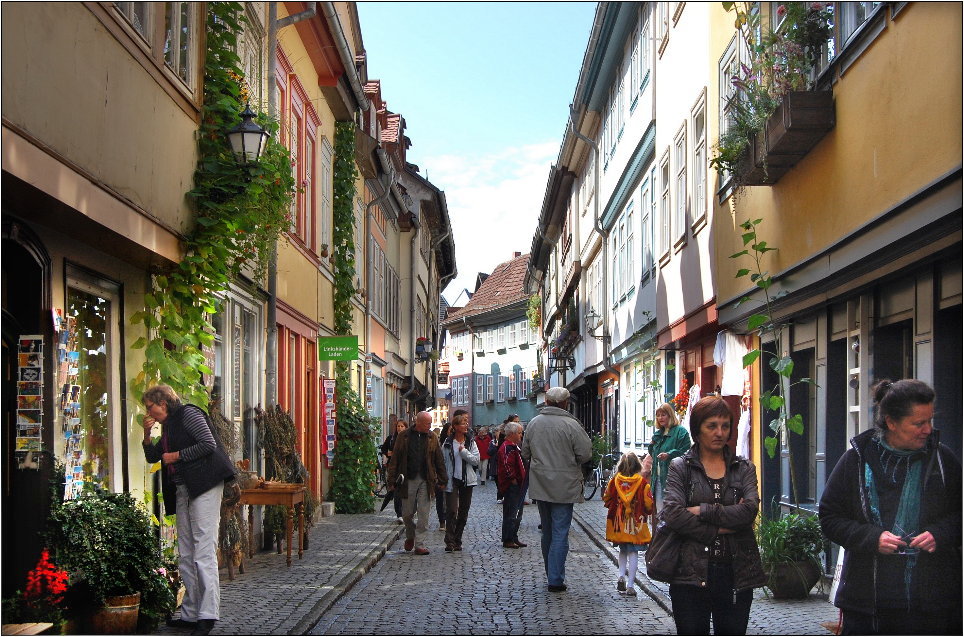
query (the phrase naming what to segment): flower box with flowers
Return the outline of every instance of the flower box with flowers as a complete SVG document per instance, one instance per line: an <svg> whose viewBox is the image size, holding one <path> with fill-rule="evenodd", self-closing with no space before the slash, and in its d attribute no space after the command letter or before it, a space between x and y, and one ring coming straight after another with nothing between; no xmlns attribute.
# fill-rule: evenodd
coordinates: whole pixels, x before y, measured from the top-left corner
<svg viewBox="0 0 964 637"><path fill-rule="evenodd" d="M741 64L740 71L730 80L736 90L728 103L730 130L721 135L713 165L729 173L739 185L773 185L805 156L836 125L832 91L814 91L813 71L819 61L822 47L832 34L833 7L825 3L804 3L796 2L778 6L777 13L782 22L776 30L759 30L760 13L737 10L737 20L751 54L751 65Z"/></svg>

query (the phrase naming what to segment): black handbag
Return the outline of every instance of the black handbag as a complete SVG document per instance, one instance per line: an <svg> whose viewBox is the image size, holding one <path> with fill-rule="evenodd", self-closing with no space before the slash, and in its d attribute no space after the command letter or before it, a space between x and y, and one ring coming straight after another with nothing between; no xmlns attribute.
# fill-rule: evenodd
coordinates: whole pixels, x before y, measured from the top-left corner
<svg viewBox="0 0 964 637"><path fill-rule="evenodd" d="M664 521L660 520L654 532L649 545L645 553L645 558L648 577L653 580L669 583L675 575L680 556L680 552L683 539L681 535L677 533Z"/></svg>

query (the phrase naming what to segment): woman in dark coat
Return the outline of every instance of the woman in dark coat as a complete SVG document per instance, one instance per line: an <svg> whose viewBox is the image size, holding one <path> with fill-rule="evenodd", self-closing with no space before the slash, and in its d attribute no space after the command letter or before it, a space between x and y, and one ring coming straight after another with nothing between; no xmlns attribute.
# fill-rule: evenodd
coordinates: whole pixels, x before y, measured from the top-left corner
<svg viewBox="0 0 964 637"><path fill-rule="evenodd" d="M845 549L844 563L834 603L842 610L842 634L961 634L961 601L962 481L960 460L939 441L939 432L932 427L935 394L929 386L915 378L895 382L883 380L874 387L874 428L857 435L830 475L820 501L819 514L824 535Z"/></svg>
<svg viewBox="0 0 964 637"><path fill-rule="evenodd" d="M748 459L733 455L727 443L731 435L731 412L721 397L709 396L698 401L691 411L690 424L693 445L684 455L672 461L668 472L662 517L668 526L683 537L676 572L670 583L670 593L677 633L681 635L709 635L711 617L715 635L742 635L746 632L754 588L764 585L766 581L753 528L759 509L759 497L755 467Z"/></svg>

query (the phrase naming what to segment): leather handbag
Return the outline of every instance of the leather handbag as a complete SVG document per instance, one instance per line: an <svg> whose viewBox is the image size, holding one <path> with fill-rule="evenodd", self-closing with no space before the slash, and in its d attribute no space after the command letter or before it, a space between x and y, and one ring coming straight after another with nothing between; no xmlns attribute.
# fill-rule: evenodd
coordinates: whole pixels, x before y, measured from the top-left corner
<svg viewBox="0 0 964 637"><path fill-rule="evenodd" d="M668 526L665 521L660 520L656 528L645 555L646 564L648 577L653 580L669 583L675 575L680 556L680 553L683 537Z"/></svg>

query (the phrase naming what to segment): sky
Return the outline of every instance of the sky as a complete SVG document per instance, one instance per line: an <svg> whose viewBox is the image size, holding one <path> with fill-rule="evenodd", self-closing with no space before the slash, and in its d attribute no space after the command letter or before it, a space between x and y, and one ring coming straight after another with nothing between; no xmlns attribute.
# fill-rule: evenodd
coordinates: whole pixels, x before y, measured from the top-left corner
<svg viewBox="0 0 964 637"><path fill-rule="evenodd" d="M557 158L579 72L595 14L596 2L357 2L362 35L367 56L369 80L381 80L382 95L390 111L403 115L412 144L406 159L420 168L420 174L445 193L454 236L458 274L443 292L446 299L453 303L464 287L472 290L478 272L490 273L499 264L513 258L513 252L529 253L551 166Z"/></svg>

